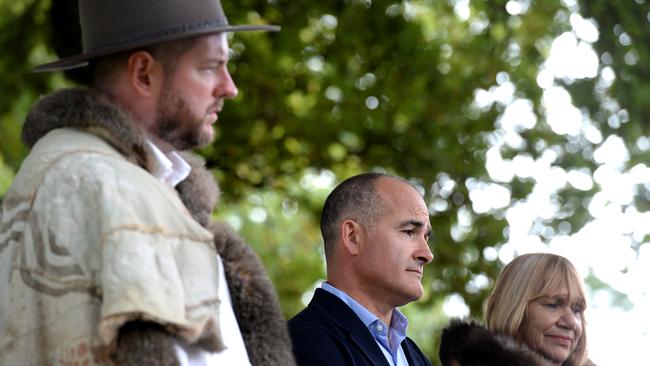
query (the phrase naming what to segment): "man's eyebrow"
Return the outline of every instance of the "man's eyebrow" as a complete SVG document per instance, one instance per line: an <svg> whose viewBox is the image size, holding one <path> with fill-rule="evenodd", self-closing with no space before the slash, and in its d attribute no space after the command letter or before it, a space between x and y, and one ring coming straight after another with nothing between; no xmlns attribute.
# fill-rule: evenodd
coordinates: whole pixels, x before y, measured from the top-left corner
<svg viewBox="0 0 650 366"><path fill-rule="evenodd" d="M205 59L204 62L209 63L213 63L222 64L228 63L229 60L228 57L222 56L210 56Z"/></svg>
<svg viewBox="0 0 650 366"><path fill-rule="evenodd" d="M407 219L409 220L402 221L397 227L401 228L409 226L413 226L418 228L427 227L427 236L431 236L432 230L428 225L426 225L424 221L417 220L411 219Z"/></svg>
<svg viewBox="0 0 650 366"><path fill-rule="evenodd" d="M408 219L401 222L400 221L399 227L411 226L422 227L425 225L423 221L416 220L412 219Z"/></svg>

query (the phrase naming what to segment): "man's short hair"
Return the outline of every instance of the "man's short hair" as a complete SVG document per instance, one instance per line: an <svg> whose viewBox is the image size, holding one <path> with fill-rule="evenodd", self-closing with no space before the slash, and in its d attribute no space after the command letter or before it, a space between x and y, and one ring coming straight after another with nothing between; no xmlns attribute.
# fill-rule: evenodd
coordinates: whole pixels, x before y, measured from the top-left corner
<svg viewBox="0 0 650 366"><path fill-rule="evenodd" d="M194 37L168 42L162 43L150 46L143 49L130 50L103 57L90 61L90 66L92 78L91 81L93 87L109 81L113 74L127 63L128 59L132 53L140 50L144 50L150 53L152 57L162 64L166 76L172 75L176 69L176 62L181 56L195 45L199 37Z"/></svg>
<svg viewBox="0 0 650 366"><path fill-rule="evenodd" d="M339 225L346 220L352 220L358 223L366 229L370 231L374 229L377 222L385 210L385 202L376 188L376 181L383 177L398 180L409 183L401 178L378 172L371 172L358 175L348 178L341 183L330 193L325 202L322 210L320 226L324 242L326 259L332 254L333 247L339 236Z"/></svg>

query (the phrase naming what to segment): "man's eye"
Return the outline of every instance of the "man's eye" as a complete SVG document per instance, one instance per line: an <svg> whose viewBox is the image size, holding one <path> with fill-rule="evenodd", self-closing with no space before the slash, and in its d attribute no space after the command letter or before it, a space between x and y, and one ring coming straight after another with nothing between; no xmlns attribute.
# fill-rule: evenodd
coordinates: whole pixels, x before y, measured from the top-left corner
<svg viewBox="0 0 650 366"><path fill-rule="evenodd" d="M209 64L205 65L202 69L205 71L213 73L217 73L224 67L224 63L217 63L215 64Z"/></svg>
<svg viewBox="0 0 650 366"><path fill-rule="evenodd" d="M200 70L201 72L202 73L206 75L212 75L216 73L216 68L208 67L206 67Z"/></svg>
<svg viewBox="0 0 650 366"><path fill-rule="evenodd" d="M403 230L403 231L406 235L411 236L415 235L415 230L409 229L411 230Z"/></svg>

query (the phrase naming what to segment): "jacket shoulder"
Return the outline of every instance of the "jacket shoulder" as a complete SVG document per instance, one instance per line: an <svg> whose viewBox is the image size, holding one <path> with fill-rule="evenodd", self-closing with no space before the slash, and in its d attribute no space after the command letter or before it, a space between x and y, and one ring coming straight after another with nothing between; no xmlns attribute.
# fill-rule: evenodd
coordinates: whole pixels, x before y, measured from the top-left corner
<svg viewBox="0 0 650 366"><path fill-rule="evenodd" d="M332 322L328 315L313 302L317 299L313 299L308 306L289 320L288 325L289 331L293 346L293 352L298 365L354 365L356 364L349 348L349 340L346 340L345 333Z"/></svg>
<svg viewBox="0 0 650 366"><path fill-rule="evenodd" d="M372 336L363 323L346 304L333 295L321 289L317 289L309 305L294 317L289 320L289 331L293 344L293 351L298 365L341 365L360 366L381 365L382 353Z"/></svg>
<svg viewBox="0 0 650 366"><path fill-rule="evenodd" d="M294 334L298 334L307 329L311 331L319 331L323 333L329 333L333 334L338 333L337 330L336 323L332 321L333 315L328 311L324 310L321 306L326 299L327 294L317 290L313 298L307 307L302 310L288 321L289 330L292 334L292 338L294 338ZM329 309L333 311L335 309Z"/></svg>

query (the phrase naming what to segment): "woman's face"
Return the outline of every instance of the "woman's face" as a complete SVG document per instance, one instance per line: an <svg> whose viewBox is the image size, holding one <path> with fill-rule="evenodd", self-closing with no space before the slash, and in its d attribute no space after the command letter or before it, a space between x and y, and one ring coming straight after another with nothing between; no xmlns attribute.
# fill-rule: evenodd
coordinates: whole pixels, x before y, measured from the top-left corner
<svg viewBox="0 0 650 366"><path fill-rule="evenodd" d="M578 298L569 298L569 293L566 288L562 288L548 295L540 297L529 302L527 306L526 317L519 332L520 339L532 349L558 364L564 362L571 354L575 348L582 334L582 316L583 308Z"/></svg>

